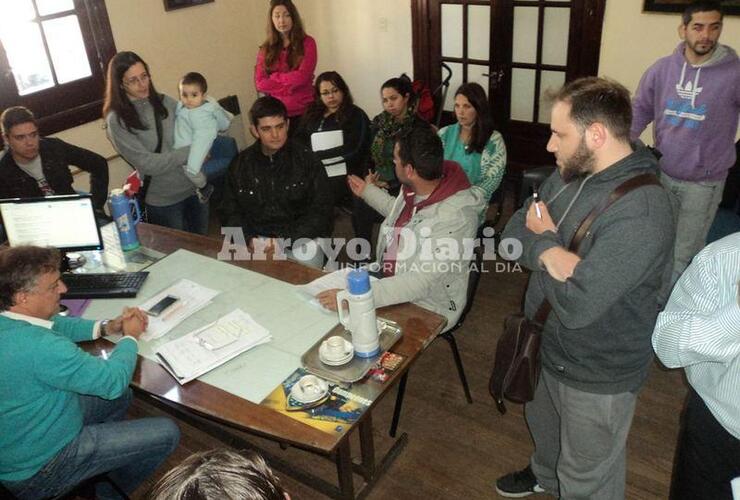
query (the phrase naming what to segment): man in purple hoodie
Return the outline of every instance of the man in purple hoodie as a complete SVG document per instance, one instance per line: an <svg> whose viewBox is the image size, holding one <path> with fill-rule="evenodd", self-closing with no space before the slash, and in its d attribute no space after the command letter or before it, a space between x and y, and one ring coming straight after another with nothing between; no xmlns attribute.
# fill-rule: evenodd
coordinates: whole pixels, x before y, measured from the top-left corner
<svg viewBox="0 0 740 500"><path fill-rule="evenodd" d="M740 62L736 53L732 48L718 43L722 28L723 16L719 2L702 1L692 3L685 11L678 31L682 41L672 54L657 61L643 76L633 103L632 139L637 139L649 123L653 121L655 146L663 155L659 162L662 184L677 196L680 204L674 251L673 283L677 280L697 252L701 250L721 199L727 172L735 162L736 154L734 145L740 107Z"/></svg>

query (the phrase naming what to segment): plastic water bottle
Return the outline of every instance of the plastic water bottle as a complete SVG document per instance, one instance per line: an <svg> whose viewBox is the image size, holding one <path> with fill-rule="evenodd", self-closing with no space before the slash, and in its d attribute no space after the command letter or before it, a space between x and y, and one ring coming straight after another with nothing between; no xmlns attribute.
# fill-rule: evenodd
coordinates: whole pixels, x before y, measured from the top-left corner
<svg viewBox="0 0 740 500"><path fill-rule="evenodd" d="M375 306L368 273L366 269L352 270L347 277L348 289L337 293L337 304L340 322L352 333L352 342L357 356L367 358L377 355L379 351L379 336L376 319ZM343 306L346 301L349 307L349 317L345 311Z"/></svg>
<svg viewBox="0 0 740 500"><path fill-rule="evenodd" d="M111 215L115 222L120 238L122 250L126 251L133 250L140 246L136 231L136 225L140 222L141 218L139 208L136 200L127 198L124 193L123 189L115 189L110 192L109 204ZM132 207L136 216L135 220L132 216Z"/></svg>

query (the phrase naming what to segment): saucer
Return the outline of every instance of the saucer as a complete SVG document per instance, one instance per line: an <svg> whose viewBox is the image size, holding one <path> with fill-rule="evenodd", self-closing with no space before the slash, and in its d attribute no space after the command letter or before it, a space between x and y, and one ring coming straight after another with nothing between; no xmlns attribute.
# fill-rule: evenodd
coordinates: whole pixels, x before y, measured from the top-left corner
<svg viewBox="0 0 740 500"><path fill-rule="evenodd" d="M337 357L330 354L327 347L326 341L322 342L319 348L319 358L324 363L331 366L338 366L348 362L354 357L354 349L350 341L344 340L345 344L345 353Z"/></svg>
<svg viewBox="0 0 740 500"><path fill-rule="evenodd" d="M328 382L313 375L305 375L294 384L291 389L290 394L291 397L300 403L307 404L315 402L325 397L328 392Z"/></svg>

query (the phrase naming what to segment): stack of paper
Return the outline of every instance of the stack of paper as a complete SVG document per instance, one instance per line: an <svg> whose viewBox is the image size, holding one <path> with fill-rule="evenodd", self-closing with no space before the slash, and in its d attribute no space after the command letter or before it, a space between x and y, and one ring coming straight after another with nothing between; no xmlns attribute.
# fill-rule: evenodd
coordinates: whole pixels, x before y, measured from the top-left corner
<svg viewBox="0 0 740 500"><path fill-rule="evenodd" d="M330 312L322 307L316 297L320 293L326 290L333 289L339 289L343 290L347 288L347 275L355 269L350 267L346 267L336 271L322 275L322 276L306 284L300 285L295 285L295 289L303 296L308 299L310 304L326 312ZM374 276L370 276L370 282L372 283L378 280Z"/></svg>
<svg viewBox="0 0 740 500"><path fill-rule="evenodd" d="M164 368L175 377L180 384L186 383L225 363L242 353L256 346L269 342L272 338L269 331L254 321L250 315L240 309L236 309L217 321L161 346L156 352L156 356Z"/></svg>
<svg viewBox="0 0 740 500"><path fill-rule="evenodd" d="M149 323L146 331L142 338L144 340L153 340L163 336L191 315L211 303L211 300L221 292L217 290L213 290L186 279L182 279L158 293L139 306L142 310L147 310L168 295L174 296L179 299L174 305L166 310L161 316L149 318Z"/></svg>

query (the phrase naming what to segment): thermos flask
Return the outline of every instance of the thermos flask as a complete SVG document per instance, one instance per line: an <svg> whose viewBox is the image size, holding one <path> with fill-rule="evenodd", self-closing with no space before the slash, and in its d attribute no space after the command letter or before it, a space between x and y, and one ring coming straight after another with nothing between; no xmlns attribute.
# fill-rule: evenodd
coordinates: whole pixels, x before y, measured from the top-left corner
<svg viewBox="0 0 740 500"><path fill-rule="evenodd" d="M109 203L111 215L115 222L120 238L121 246L124 251L132 250L138 248L140 244L137 237L136 226L141 220L139 208L135 199L130 199L125 196L123 189L113 189L110 194ZM132 212L136 214L135 218L132 217Z"/></svg>
<svg viewBox="0 0 740 500"><path fill-rule="evenodd" d="M368 273L366 269L359 269L348 272L347 279L348 289L337 293L337 304L340 322L351 332L354 349L357 356L367 358L377 355L379 351L379 335L377 325L374 301ZM343 308L345 301L348 305L349 314Z"/></svg>

